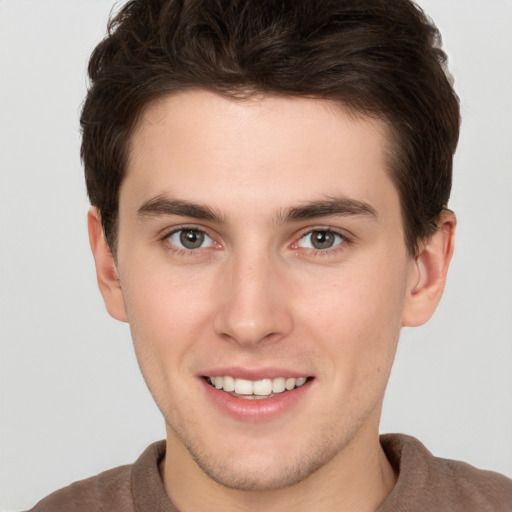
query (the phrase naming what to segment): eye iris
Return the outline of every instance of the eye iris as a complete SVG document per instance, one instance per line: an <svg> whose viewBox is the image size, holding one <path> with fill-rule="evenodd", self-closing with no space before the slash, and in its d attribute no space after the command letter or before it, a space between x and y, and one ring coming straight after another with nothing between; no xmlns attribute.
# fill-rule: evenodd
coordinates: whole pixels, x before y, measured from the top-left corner
<svg viewBox="0 0 512 512"><path fill-rule="evenodd" d="M195 230L183 230L180 234L180 241L183 246L189 249L193 249L201 247L204 241L205 234Z"/></svg>
<svg viewBox="0 0 512 512"><path fill-rule="evenodd" d="M311 233L311 242L313 246L317 249L326 249L330 248L334 245L335 239L335 235L328 231L315 231Z"/></svg>

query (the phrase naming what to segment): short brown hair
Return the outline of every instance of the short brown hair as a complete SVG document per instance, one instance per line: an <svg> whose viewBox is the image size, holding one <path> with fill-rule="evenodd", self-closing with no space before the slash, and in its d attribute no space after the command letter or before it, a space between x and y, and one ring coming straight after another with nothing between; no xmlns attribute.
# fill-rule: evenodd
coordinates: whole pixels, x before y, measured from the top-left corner
<svg viewBox="0 0 512 512"><path fill-rule="evenodd" d="M400 196L406 246L411 254L416 254L419 241L428 238L435 230L439 213L447 207L451 186L453 156L458 140L460 119L458 99L445 70L446 55L441 49L440 33L417 5L407 0L131 0L109 21L107 37L93 51L89 64L90 85L81 115L82 137L81 152L90 202L100 210L105 236L114 252L116 245L119 191L127 163L129 139L145 106L157 97L193 87L205 88L235 98L255 93L316 97L333 100L355 112L383 119L391 129L393 144L388 170Z"/></svg>

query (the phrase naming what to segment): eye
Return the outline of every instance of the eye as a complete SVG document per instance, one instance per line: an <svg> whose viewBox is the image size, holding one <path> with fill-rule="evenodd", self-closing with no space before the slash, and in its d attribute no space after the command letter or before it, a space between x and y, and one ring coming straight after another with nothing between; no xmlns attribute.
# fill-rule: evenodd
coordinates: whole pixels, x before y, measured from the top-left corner
<svg viewBox="0 0 512 512"><path fill-rule="evenodd" d="M168 236L167 240L172 244L179 248L183 249L192 250L201 248L210 247L213 245L213 240L205 233L197 229L189 229L180 229Z"/></svg>
<svg viewBox="0 0 512 512"><path fill-rule="evenodd" d="M344 241L344 237L338 233L328 230L315 230L307 233L302 236L297 245L300 247L318 250L325 250L333 248L339 245Z"/></svg>

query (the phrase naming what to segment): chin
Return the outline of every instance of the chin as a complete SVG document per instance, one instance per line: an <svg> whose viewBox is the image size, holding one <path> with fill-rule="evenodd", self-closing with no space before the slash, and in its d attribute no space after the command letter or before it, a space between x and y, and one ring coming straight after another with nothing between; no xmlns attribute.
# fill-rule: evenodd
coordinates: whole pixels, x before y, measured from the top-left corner
<svg viewBox="0 0 512 512"><path fill-rule="evenodd" d="M237 449L222 449L210 454L206 452L204 447L188 439L184 446L199 468L210 478L217 483L227 488L241 491L256 492L275 491L296 485L315 473L318 469L327 464L340 453L350 440L326 435L316 435L311 439L302 438L302 443L293 442L288 444L284 439L270 441L260 440L247 443L243 446L238 445Z"/></svg>
<svg viewBox="0 0 512 512"><path fill-rule="evenodd" d="M317 470L324 463L308 459L297 461L281 461L275 460L264 464L248 466L242 463L233 463L210 464L206 461L195 458L196 462L205 474L217 483L225 487L236 490L250 492L257 492L274 491L292 486L300 482Z"/></svg>

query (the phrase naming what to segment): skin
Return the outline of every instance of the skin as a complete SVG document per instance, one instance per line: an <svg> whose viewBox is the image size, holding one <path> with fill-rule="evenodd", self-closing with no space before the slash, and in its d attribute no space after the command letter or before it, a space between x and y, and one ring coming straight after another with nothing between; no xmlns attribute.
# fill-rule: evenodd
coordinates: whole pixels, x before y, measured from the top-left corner
<svg viewBox="0 0 512 512"><path fill-rule="evenodd" d="M89 212L89 231L100 287L109 313L118 320L129 321L140 368L167 424L167 454L161 469L166 491L180 511L224 510L375 510L391 491L397 479L380 446L377 434L383 398L402 326L420 325L429 319L440 300L452 251L455 219L449 212L441 216L438 231L413 258L405 248L398 195L387 171L388 133L384 122L351 115L327 100L263 96L236 102L205 91L191 90L161 99L147 107L132 138L127 173L120 190L118 247L114 259L104 239L97 210ZM216 368L244 369L281 368L311 378L299 400L273 418L261 421L231 417L205 395L203 377ZM303 219L289 213L309 204L334 200L350 200L364 209L321 212L313 207ZM180 246L180 228L207 234L197 250ZM318 249L310 232L324 236L331 231L333 246ZM175 200L202 206L203 210L177 212ZM204 208L216 215L204 218Z"/></svg>

